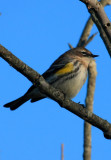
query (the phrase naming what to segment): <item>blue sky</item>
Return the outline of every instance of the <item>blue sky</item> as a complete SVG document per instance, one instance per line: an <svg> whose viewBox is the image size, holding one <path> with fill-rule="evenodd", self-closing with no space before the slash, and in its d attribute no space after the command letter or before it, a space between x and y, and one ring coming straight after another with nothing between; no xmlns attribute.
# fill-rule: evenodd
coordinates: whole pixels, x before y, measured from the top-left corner
<svg viewBox="0 0 111 160"><path fill-rule="evenodd" d="M24 94L31 85L31 82L10 66L2 59L0 59L0 107L0 149L0 159L5 160L41 160L45 159L52 160L60 160L60 149L61 143L64 143L64 154L65 160L82 159L83 151L83 120L62 108L55 102L49 99L45 99L32 104L28 102L21 106L20 108L13 112L3 107L4 104L15 99ZM1 2L0 11L2 14L0 17L0 43L13 53L15 55L31 67L36 70L41 74L47 69L56 58L69 49L67 43L71 42L72 46L76 46L88 17L90 16L84 4L77 0L49 0L45 1L35 0L30 1L28 0L21 0L17 1L11 0L5 0ZM111 93L110 95L111 88L110 84L111 80L111 64L109 56L103 42L98 34L94 39L87 47L92 53L101 55L96 59L98 72L94 102L94 113L111 122ZM103 160L106 159L111 159L110 149L111 147L111 141L105 139L102 132L96 128L92 126L92 160L99 159ZM78 95L74 99L74 101L83 103L86 95L86 90L87 82ZM105 10L110 19L110 13L111 7L109 6L105 8ZM92 34L98 31L95 25L91 32Z"/></svg>

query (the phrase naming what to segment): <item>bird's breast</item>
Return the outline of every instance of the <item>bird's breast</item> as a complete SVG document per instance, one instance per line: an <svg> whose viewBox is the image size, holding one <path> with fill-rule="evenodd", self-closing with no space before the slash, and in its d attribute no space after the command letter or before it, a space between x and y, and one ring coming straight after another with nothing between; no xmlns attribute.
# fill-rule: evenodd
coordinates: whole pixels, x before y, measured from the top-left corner
<svg viewBox="0 0 111 160"><path fill-rule="evenodd" d="M76 73L74 72L71 73L67 75L62 78L59 79L58 82L57 82L54 84L53 85L54 87L60 89L68 98L72 98L75 97L82 87L86 80L87 76L87 71L86 67L82 66L81 66Z"/></svg>

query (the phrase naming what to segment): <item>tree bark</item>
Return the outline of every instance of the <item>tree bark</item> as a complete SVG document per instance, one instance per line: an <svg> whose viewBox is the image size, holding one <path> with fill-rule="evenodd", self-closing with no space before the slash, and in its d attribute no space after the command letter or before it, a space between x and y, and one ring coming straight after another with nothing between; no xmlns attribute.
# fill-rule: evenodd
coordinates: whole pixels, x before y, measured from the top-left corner
<svg viewBox="0 0 111 160"><path fill-rule="evenodd" d="M101 4L101 3L96 0L79 0L86 4L88 10L91 15L93 21L96 25L100 33L100 35L102 39L103 40L106 47L108 51L110 56L111 56L111 23L108 18L106 14L105 13L104 9Z"/></svg>

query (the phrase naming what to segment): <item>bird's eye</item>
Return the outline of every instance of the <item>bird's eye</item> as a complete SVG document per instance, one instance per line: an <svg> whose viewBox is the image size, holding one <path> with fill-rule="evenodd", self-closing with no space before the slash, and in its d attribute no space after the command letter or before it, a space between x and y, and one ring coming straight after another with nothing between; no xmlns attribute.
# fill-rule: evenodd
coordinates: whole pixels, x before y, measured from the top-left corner
<svg viewBox="0 0 111 160"><path fill-rule="evenodd" d="M88 58L89 54L86 52L82 52L83 56L87 56Z"/></svg>

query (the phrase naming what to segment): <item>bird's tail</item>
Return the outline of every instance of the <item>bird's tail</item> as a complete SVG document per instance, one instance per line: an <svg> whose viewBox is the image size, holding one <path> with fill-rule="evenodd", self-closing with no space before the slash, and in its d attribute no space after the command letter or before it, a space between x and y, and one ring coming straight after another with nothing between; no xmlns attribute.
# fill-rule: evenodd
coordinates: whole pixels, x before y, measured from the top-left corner
<svg viewBox="0 0 111 160"><path fill-rule="evenodd" d="M12 110L15 110L16 109L24 103L30 99L30 97L26 95L23 96L15 100L4 105L4 107L9 108Z"/></svg>

